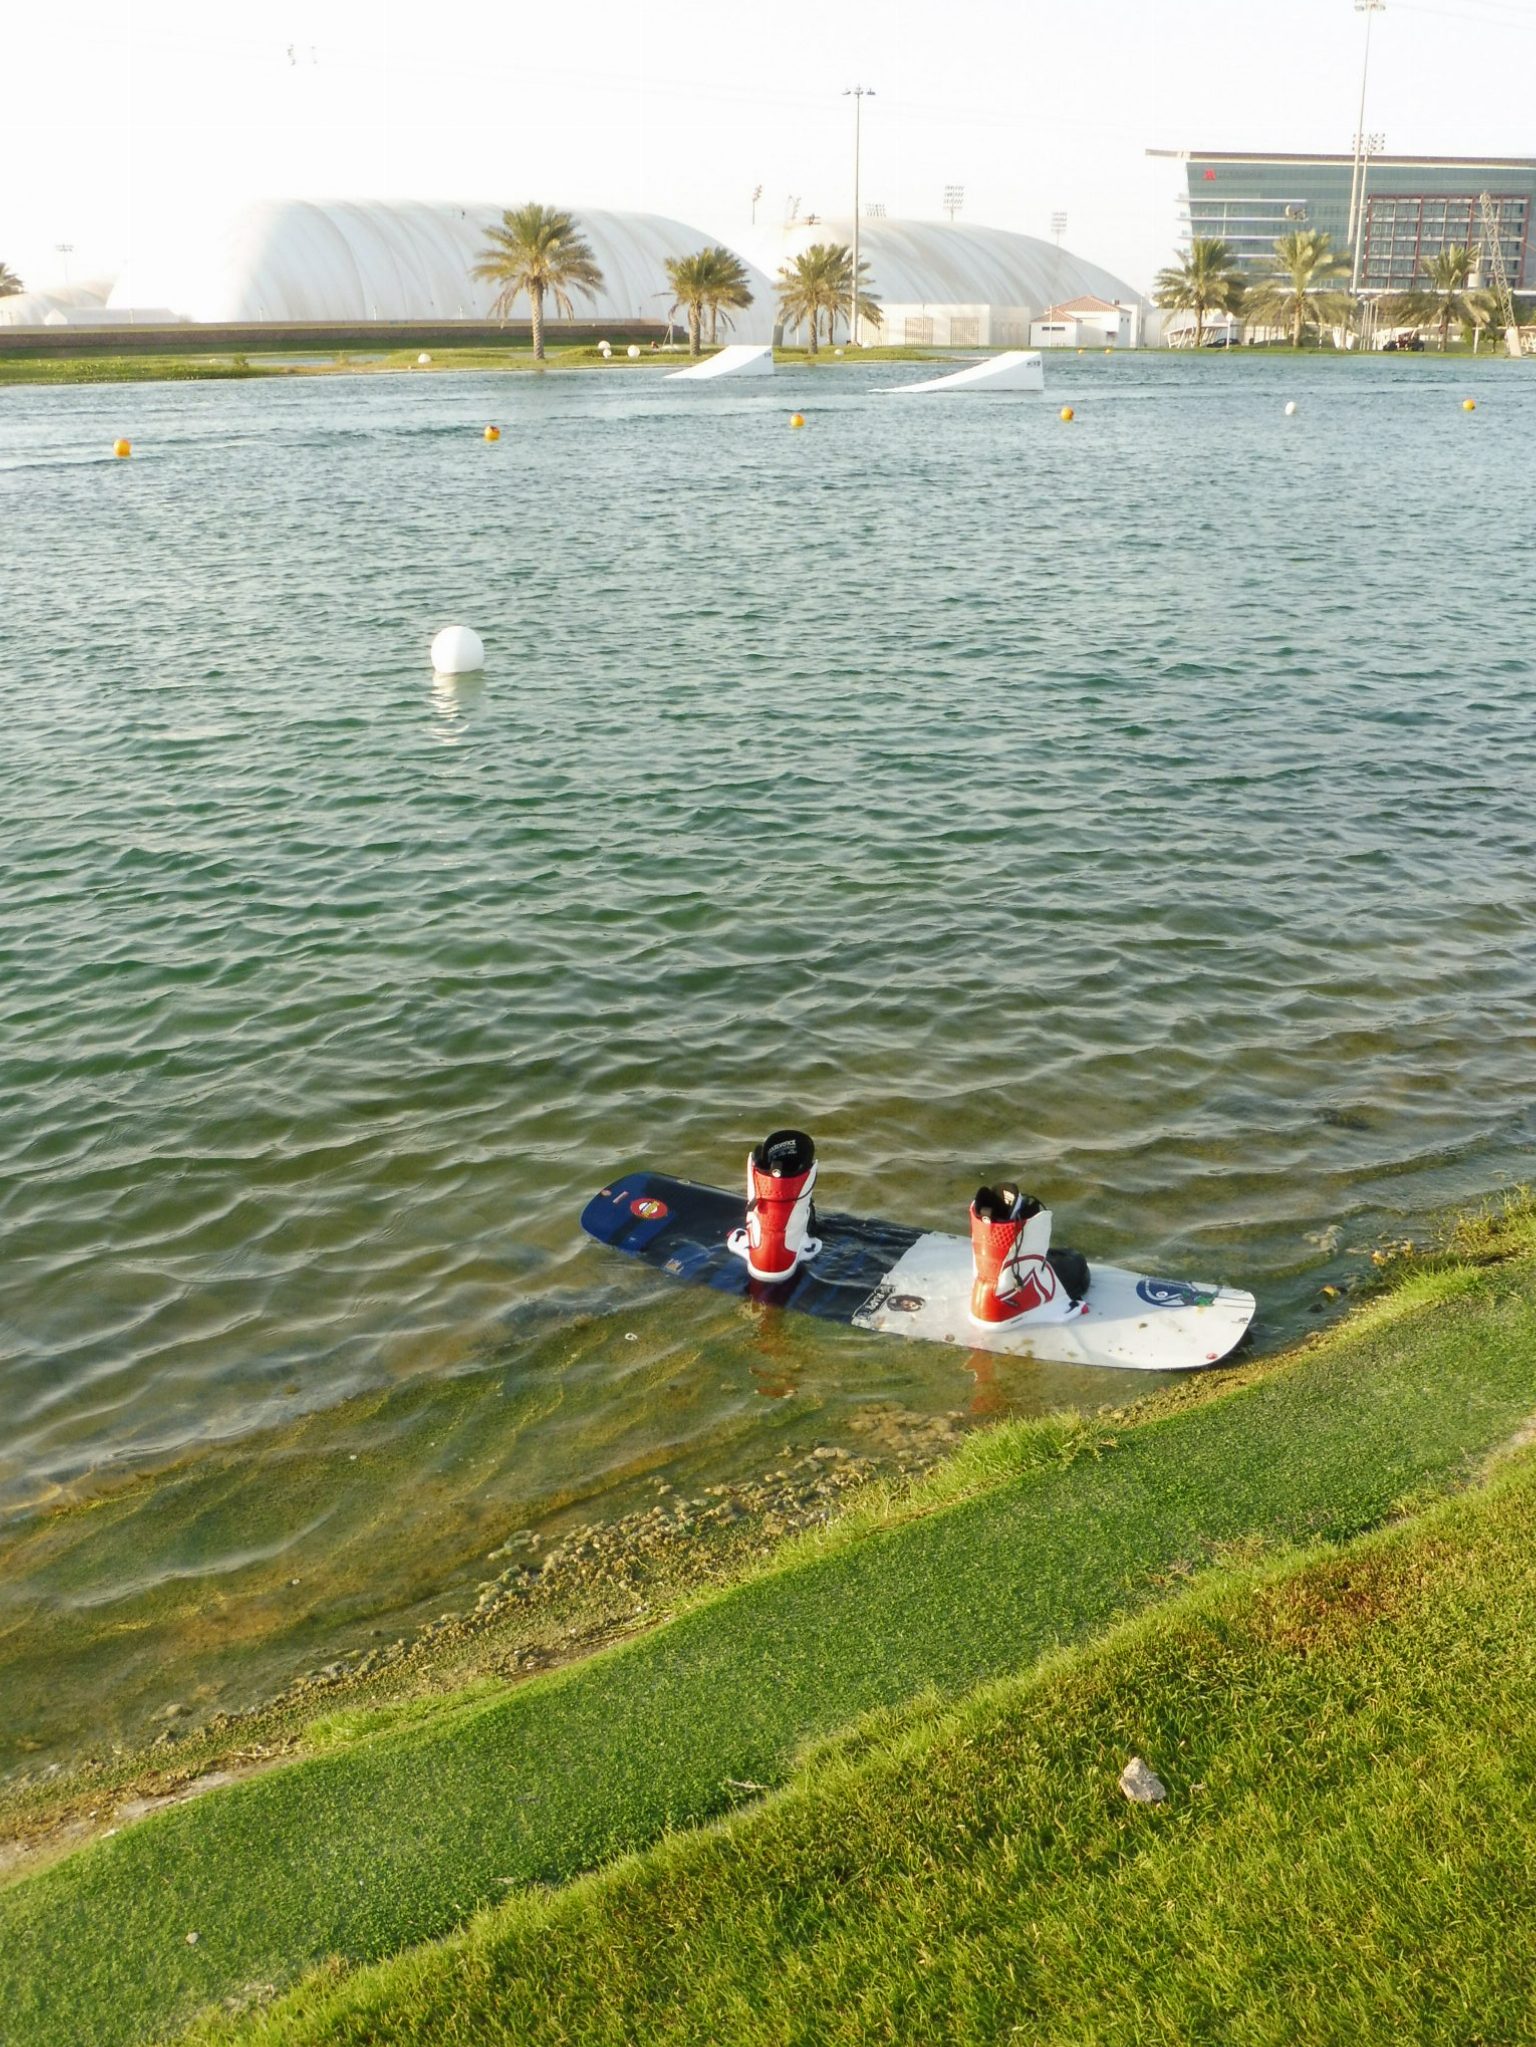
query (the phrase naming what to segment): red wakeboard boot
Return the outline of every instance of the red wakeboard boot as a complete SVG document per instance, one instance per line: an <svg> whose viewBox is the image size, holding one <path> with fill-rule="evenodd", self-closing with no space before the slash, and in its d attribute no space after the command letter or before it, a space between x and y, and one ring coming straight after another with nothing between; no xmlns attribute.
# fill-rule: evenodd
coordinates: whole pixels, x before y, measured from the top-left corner
<svg viewBox="0 0 1536 2047"><path fill-rule="evenodd" d="M980 1188L970 1207L974 1277L969 1314L973 1324L991 1326L1022 1321L1055 1322L1066 1320L1081 1310L1082 1302L1073 1298L1048 1258L1052 1219L1050 1211L1009 1183Z"/></svg>
<svg viewBox="0 0 1536 2047"><path fill-rule="evenodd" d="M814 1142L804 1132L778 1129L750 1152L747 1164L747 1219L745 1227L732 1232L726 1243L729 1250L745 1259L752 1279L769 1283L787 1280L822 1248L820 1242L809 1234L815 1221L812 1194L817 1174Z"/></svg>

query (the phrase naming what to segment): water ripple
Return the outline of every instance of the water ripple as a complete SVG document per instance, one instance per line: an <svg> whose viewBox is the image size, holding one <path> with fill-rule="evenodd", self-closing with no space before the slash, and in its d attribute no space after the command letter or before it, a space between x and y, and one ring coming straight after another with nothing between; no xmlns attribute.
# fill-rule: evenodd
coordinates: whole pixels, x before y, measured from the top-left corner
<svg viewBox="0 0 1536 2047"><path fill-rule="evenodd" d="M784 1116L816 1127L835 1201L952 1227L982 1169L1026 1173L1090 1251L1178 1269L1213 1264L1260 1292L1268 1341L1299 1328L1319 1282L1350 1262L1316 1243L1337 1220L1354 1244L1527 1173L1536 970L1536 597L1517 573L1536 392L1498 365L1460 366L1484 400L1469 420L1441 367L1133 362L1053 367L1052 403L889 409L875 369L809 383L810 432L785 434L783 395L454 380L11 392L0 431L7 787L0 813L0 1187L1 1497L16 1501L465 1361L506 1307L637 1298L574 1233L579 1204L617 1161L647 1156L703 1178L732 1178L750 1137ZM602 1406L628 1400L627 1361L597 1348L582 1397L528 1424L527 1448L600 1490ZM824 1351L841 1398L952 1399L942 1358ZM491 648L486 681L434 687L423 669L431 631L451 615L473 620ZM734 1391L652 1422L702 1447L736 1428ZM493 389L507 439L489 456L475 427ZM144 459L96 462L124 422ZM1059 1391L1040 1374L1007 1392L1025 1408Z"/></svg>

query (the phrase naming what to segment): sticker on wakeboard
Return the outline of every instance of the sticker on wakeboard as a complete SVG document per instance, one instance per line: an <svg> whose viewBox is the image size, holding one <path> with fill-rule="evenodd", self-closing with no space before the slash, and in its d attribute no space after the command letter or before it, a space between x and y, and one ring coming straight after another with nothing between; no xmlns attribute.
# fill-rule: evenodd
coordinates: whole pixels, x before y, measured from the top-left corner
<svg viewBox="0 0 1536 2047"><path fill-rule="evenodd" d="M871 1315L888 1310L905 1314L919 1314L926 1305L925 1297L919 1294L897 1292L883 1284L874 1290L860 1312L865 1315Z"/></svg>
<svg viewBox="0 0 1536 2047"><path fill-rule="evenodd" d="M1162 1307L1208 1307L1216 1300L1219 1289L1200 1286L1190 1282L1145 1278L1138 1281L1136 1289L1138 1296L1151 1305Z"/></svg>
<svg viewBox="0 0 1536 2047"><path fill-rule="evenodd" d="M630 1213L643 1220L652 1220L666 1217L669 1212L667 1204L662 1200L655 1198L640 1198L630 1202Z"/></svg>

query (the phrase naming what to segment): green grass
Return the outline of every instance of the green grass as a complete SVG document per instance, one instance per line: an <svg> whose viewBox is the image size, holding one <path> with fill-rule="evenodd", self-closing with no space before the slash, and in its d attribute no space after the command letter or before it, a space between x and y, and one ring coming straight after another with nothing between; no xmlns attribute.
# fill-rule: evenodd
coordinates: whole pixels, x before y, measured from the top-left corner
<svg viewBox="0 0 1536 2047"><path fill-rule="evenodd" d="M39 357L33 358L0 354L0 384L43 384L58 385L247 379L261 372L236 356L167 356Z"/></svg>
<svg viewBox="0 0 1536 2047"><path fill-rule="evenodd" d="M334 352L304 348L215 355L168 354L83 357L16 356L0 353L0 384L83 384L244 379L261 376L361 375L384 372L527 371L537 369L528 343L372 351L365 346ZM630 359L625 342L615 341L608 359L593 345L549 346L545 366L550 368L677 369L688 365L687 350L652 350L642 343L640 356ZM783 365L833 366L842 361L926 361L936 359L932 348L870 348L838 358L826 349L814 358L799 350L779 350L775 358ZM429 366L418 364L423 351L432 358Z"/></svg>
<svg viewBox="0 0 1536 2047"><path fill-rule="evenodd" d="M105 2047L158 2034L196 2003L290 1977L327 1954L365 1961L447 1932L511 1885L561 1882L678 1827L714 1818L790 1773L798 1750L874 1708L896 1708L925 1691L952 1698L1160 1598L1233 1548L1346 1539L1462 1478L1536 1406L1536 1277L1529 1258L1418 1274L1290 1365L1192 1386L1184 1404L1109 1433L1076 1425L1020 1425L996 1431L911 1504L791 1545L782 1563L637 1641L504 1695L377 1735L152 1818L0 1894L0 2006L29 2047L88 2039Z"/></svg>
<svg viewBox="0 0 1536 2047"><path fill-rule="evenodd" d="M338 1983L322 1972L268 2013L210 2024L198 2040L272 2047L686 2043L1048 2042L1072 2047L1308 2047L1308 2043L1517 2042L1536 2039L1536 1470L1528 1458L1491 1488L1328 1556L1221 1573L1154 1615L1125 1623L1101 1644L971 1694L955 1708L890 1714L809 1760L785 1794L721 1828L680 1838L554 1895L523 1895L481 1916L462 1934ZM1166 1805L1134 1808L1116 1790L1129 1755L1143 1755L1168 1786Z"/></svg>

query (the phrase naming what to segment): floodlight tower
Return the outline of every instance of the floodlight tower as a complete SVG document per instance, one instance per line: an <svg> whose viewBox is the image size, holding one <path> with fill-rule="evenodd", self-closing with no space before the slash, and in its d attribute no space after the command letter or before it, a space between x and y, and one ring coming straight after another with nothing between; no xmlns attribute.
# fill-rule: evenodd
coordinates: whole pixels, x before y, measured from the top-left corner
<svg viewBox="0 0 1536 2047"><path fill-rule="evenodd" d="M963 206L965 187L960 184L947 184L944 189L944 204L951 224Z"/></svg>
<svg viewBox="0 0 1536 2047"><path fill-rule="evenodd" d="M751 223L755 226L756 205L762 199L764 187L759 182L754 188L751 197Z"/></svg>
<svg viewBox="0 0 1536 2047"><path fill-rule="evenodd" d="M873 89L860 84L845 90L843 96L855 98L855 129L851 291L849 337L850 346L858 346L859 314L859 231L860 205L859 196L862 98L875 95Z"/></svg>
<svg viewBox="0 0 1536 2047"><path fill-rule="evenodd" d="M1364 243L1364 224L1367 210L1366 203L1370 158L1383 152L1386 138L1384 132L1376 131L1356 138L1360 165L1360 175L1356 230L1353 241L1351 293L1358 296L1360 288Z"/></svg>
<svg viewBox="0 0 1536 2047"><path fill-rule="evenodd" d="M1358 277L1359 259L1360 191L1365 138L1364 121L1372 25L1375 13L1384 11L1387 0L1354 0L1355 12L1365 14L1366 28L1359 107L1354 152L1349 221L1349 238L1353 255L1353 272Z"/></svg>

